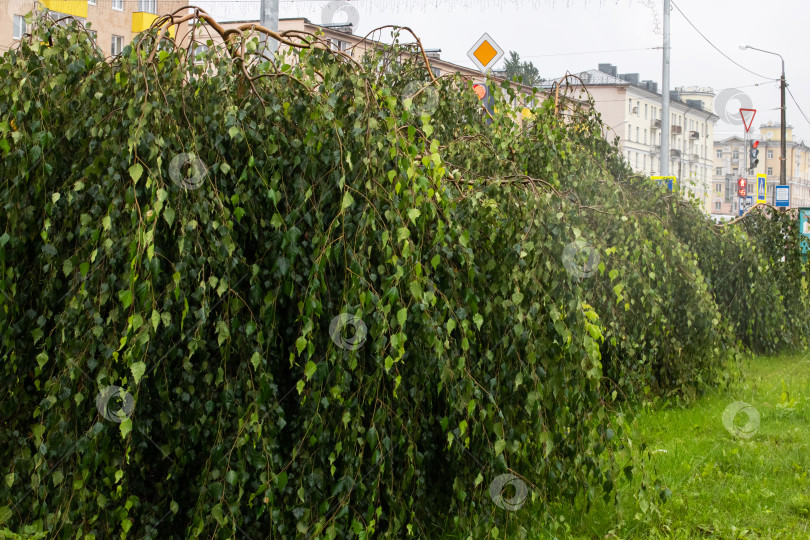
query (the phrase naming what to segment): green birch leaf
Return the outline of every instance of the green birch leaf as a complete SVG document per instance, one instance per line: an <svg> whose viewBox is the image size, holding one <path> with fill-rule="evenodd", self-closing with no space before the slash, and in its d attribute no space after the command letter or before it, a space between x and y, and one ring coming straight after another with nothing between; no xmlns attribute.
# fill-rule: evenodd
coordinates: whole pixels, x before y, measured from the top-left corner
<svg viewBox="0 0 810 540"><path fill-rule="evenodd" d="M141 177L143 172L143 167L140 163L136 163L129 168L129 173L134 183L137 183Z"/></svg>

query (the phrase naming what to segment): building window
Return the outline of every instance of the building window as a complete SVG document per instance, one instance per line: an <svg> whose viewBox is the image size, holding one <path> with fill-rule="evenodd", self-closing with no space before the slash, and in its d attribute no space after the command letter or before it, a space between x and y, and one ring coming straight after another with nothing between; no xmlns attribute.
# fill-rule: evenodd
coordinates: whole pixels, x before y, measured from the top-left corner
<svg viewBox="0 0 810 540"><path fill-rule="evenodd" d="M441 70L438 68L432 67L431 70L434 76L434 77L439 78L441 75Z"/></svg>
<svg viewBox="0 0 810 540"><path fill-rule="evenodd" d="M767 153L767 158L769 159L773 159L774 155L774 151L772 150L768 150Z"/></svg>
<svg viewBox="0 0 810 540"><path fill-rule="evenodd" d="M644 129L644 143L646 146L647 142L647 129Z"/></svg>
<svg viewBox="0 0 810 540"><path fill-rule="evenodd" d="M717 167L715 170L715 175L722 175L722 167Z"/></svg>
<svg viewBox="0 0 810 540"><path fill-rule="evenodd" d="M348 42L332 38L327 39L327 41L331 50L336 51L346 51L349 47L350 44Z"/></svg>
<svg viewBox="0 0 810 540"><path fill-rule="evenodd" d="M640 142L641 138L640 137L640 128L638 127L636 127L636 141L639 142Z"/></svg>
<svg viewBox="0 0 810 540"><path fill-rule="evenodd" d="M767 175L773 175L773 169L772 167L768 167L767 170Z"/></svg>
<svg viewBox="0 0 810 540"><path fill-rule="evenodd" d="M88 32L91 38L93 44L96 44L97 42L97 31L88 29Z"/></svg>
<svg viewBox="0 0 810 540"><path fill-rule="evenodd" d="M628 141L632 142L632 126L628 126Z"/></svg>
<svg viewBox="0 0 810 540"><path fill-rule="evenodd" d="M123 37L121 36L112 35L111 42L111 55L116 56L121 54L123 47Z"/></svg>
<svg viewBox="0 0 810 540"><path fill-rule="evenodd" d="M722 193L722 184L716 184L715 187L715 191L718 193Z"/></svg>
<svg viewBox="0 0 810 540"><path fill-rule="evenodd" d="M632 113L632 107L633 109L632 100L629 100L628 107L628 112Z"/></svg>
<svg viewBox="0 0 810 540"><path fill-rule="evenodd" d="M194 43L193 47L194 57L194 64L200 64L204 62L204 58L202 58L209 49L207 45L199 43Z"/></svg>
<svg viewBox="0 0 810 540"><path fill-rule="evenodd" d="M721 211L721 202L717 201L716 203L715 201L715 210L719 211L720 209Z"/></svg>
<svg viewBox="0 0 810 540"><path fill-rule="evenodd" d="M716 149L716 157L718 158L722 158L723 156L723 151L722 149L718 149L717 151Z"/></svg>
<svg viewBox="0 0 810 540"><path fill-rule="evenodd" d="M643 155L643 161L642 165L644 170L646 170L647 165L646 162L646 155Z"/></svg>
<svg viewBox="0 0 810 540"><path fill-rule="evenodd" d="M153 14L157 14L157 0L138 0L138 12L145 12Z"/></svg>
<svg viewBox="0 0 810 540"><path fill-rule="evenodd" d="M639 153L636 152L635 155L635 166L637 170L639 167Z"/></svg>
<svg viewBox="0 0 810 540"><path fill-rule="evenodd" d="M88 5L92 6L96 6L97 5L97 1L95 0L88 0Z"/></svg>
<svg viewBox="0 0 810 540"><path fill-rule="evenodd" d="M732 159L737 160L739 159L739 154L738 150L735 149L733 152Z"/></svg>
<svg viewBox="0 0 810 540"><path fill-rule="evenodd" d="M124 4L123 0L112 0L112 9L115 10L119 11L123 11L123 4Z"/></svg>
<svg viewBox="0 0 810 540"><path fill-rule="evenodd" d="M644 116L646 120L648 117L648 104L645 104L644 112Z"/></svg>
<svg viewBox="0 0 810 540"><path fill-rule="evenodd" d="M13 15L13 39L21 39L26 32L26 25L24 17L20 15Z"/></svg>

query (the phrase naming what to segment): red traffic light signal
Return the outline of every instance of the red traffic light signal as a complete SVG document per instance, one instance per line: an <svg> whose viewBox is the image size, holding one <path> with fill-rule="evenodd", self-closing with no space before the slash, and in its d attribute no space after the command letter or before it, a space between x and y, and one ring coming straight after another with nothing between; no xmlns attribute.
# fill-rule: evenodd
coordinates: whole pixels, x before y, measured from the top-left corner
<svg viewBox="0 0 810 540"><path fill-rule="evenodd" d="M740 177L737 182L739 188L745 188L747 184L746 178Z"/></svg>
<svg viewBox="0 0 810 540"><path fill-rule="evenodd" d="M494 113L495 98L486 84L473 84L473 90L483 107L489 113L486 120L487 124L491 124Z"/></svg>
<svg viewBox="0 0 810 540"><path fill-rule="evenodd" d="M742 187L738 188L738 196L741 197L746 197L747 193L747 191L745 187Z"/></svg>
<svg viewBox="0 0 810 540"><path fill-rule="evenodd" d="M752 148L756 149L757 147L758 149L759 141L757 140L753 140L751 144Z"/></svg>

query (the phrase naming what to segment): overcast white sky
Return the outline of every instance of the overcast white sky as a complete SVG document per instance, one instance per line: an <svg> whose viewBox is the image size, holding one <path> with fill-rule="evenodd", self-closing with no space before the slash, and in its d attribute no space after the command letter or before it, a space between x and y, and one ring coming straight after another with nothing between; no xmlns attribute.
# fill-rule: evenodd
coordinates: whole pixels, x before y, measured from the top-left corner
<svg viewBox="0 0 810 540"><path fill-rule="evenodd" d="M623 73L639 73L642 79L651 79L661 83L661 50L662 36L661 29L663 0L349 0L360 15L355 33L362 35L375 28L388 24L409 26L419 35L425 47L442 49L442 59L472 67L466 52L485 31L506 51L514 50L537 66L542 76L549 78L596 68L598 63L613 63ZM753 72L774 78L780 77L781 65L779 57L755 51L738 49L741 43L780 53L785 59L787 80L793 94L806 115L810 118L810 63L807 56L810 51L810 1L803 0L672 0L698 29L722 51ZM757 112L753 128L768 120L779 122L779 82L769 82L738 67L711 47L673 6L671 86L709 86L719 93L725 89L737 89L748 96ZM220 20L258 19L260 0L198 0L197 4ZM315 24L324 22L329 0L281 0L281 18L304 16ZM795 138L810 142L810 125L787 94L787 124L794 126ZM742 133L742 127L722 121L716 127L716 138ZM740 105L738 101L730 100L726 114L735 114ZM348 20L345 11L337 11L332 22L339 23Z"/></svg>

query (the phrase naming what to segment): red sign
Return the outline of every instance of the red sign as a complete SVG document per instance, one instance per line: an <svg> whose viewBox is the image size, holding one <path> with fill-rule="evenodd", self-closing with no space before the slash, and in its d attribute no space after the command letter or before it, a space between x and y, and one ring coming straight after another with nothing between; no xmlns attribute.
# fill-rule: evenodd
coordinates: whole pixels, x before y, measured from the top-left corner
<svg viewBox="0 0 810 540"><path fill-rule="evenodd" d="M740 108L739 110L746 132L749 132L751 126L753 122L754 117L756 113L755 109ZM746 121L746 115L750 115L747 122Z"/></svg>

